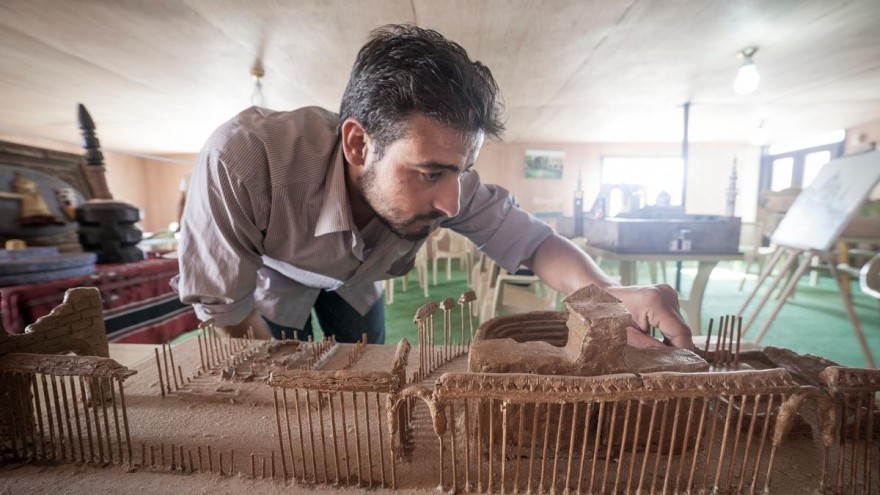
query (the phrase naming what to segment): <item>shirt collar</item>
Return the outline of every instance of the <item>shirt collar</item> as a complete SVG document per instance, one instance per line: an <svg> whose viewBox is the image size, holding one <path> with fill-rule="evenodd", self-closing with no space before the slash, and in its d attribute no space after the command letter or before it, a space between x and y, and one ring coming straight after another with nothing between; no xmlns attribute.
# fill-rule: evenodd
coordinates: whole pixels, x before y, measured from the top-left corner
<svg viewBox="0 0 880 495"><path fill-rule="evenodd" d="M351 209L347 193L342 149L341 142L337 141L333 162L324 190L324 194L320 211L315 226L315 237L330 233L352 230Z"/></svg>

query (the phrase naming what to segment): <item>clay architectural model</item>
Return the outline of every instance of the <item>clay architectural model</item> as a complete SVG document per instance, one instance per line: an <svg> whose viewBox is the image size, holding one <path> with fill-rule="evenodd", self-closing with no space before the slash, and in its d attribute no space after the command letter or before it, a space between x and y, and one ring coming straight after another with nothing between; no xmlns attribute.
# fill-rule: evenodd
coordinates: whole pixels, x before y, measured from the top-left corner
<svg viewBox="0 0 880 495"><path fill-rule="evenodd" d="M675 371L688 372L708 370L708 363L691 351L672 347L641 349L627 345L627 328L635 325L631 315L615 297L593 284L568 295L564 300L568 313L554 312L529 313L493 319L480 327L470 351L470 372L515 372L548 375L591 376L628 372L639 373L662 371Z"/></svg>
<svg viewBox="0 0 880 495"><path fill-rule="evenodd" d="M752 348L741 353L735 318L725 318L703 352L707 360L674 349L645 355L627 347L621 333L631 321L616 300L594 288L586 288L566 299L567 312L535 314L486 322L474 333L471 308L473 293L421 307L414 318L418 329L416 347L404 339L395 346L319 342L275 341L218 337L208 321L193 340L156 347L152 358L128 369L105 357L84 357L90 353L107 355L96 290L70 290L64 303L20 337L0 337L0 455L2 464L40 464L32 485L18 473L13 489L33 489L49 474L67 464L101 468L105 476L123 473L112 486L139 486L138 473L191 474L168 477L170 490L200 491L241 477L266 481L266 490L253 483L247 489L256 493L287 489L271 484L342 485L465 492L622 493L802 493L806 492L871 493L880 487L876 462L880 457L874 395L880 388L880 371L827 367L816 358ZM68 482L58 490L92 494L94 489L73 490ZM79 356L34 354L75 351ZM74 482L89 471L79 466Z"/></svg>

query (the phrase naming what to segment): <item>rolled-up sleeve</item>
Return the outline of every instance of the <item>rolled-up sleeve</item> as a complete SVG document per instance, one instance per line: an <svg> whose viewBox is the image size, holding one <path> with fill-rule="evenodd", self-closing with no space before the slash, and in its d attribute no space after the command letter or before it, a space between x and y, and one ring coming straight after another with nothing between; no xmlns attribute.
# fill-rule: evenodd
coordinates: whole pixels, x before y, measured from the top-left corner
<svg viewBox="0 0 880 495"><path fill-rule="evenodd" d="M475 170L471 169L461 175L460 210L457 216L442 223L441 226L452 229L468 237L480 249L508 271L512 272L532 257L540 244L554 233L550 226L517 207L509 191L499 186L483 184Z"/></svg>
<svg viewBox="0 0 880 495"><path fill-rule="evenodd" d="M211 139L222 142L219 146L210 141L200 155L194 168L185 207L179 250L180 275L176 287L183 303L192 304L199 318L204 320L213 318L218 326L234 325L244 320L254 308L254 294L258 269L262 268L263 243L266 213L267 179L252 172L266 169L265 152L259 140L252 136L225 129L221 136L216 135Z"/></svg>

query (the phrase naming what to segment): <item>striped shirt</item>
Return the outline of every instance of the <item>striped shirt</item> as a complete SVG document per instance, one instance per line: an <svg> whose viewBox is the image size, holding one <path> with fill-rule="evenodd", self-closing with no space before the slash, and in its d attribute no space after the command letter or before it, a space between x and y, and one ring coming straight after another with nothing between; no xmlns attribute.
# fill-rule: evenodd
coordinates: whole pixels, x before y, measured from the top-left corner
<svg viewBox="0 0 880 495"><path fill-rule="evenodd" d="M180 275L175 284L183 303L192 304L201 320L214 318L219 326L238 324L254 309L276 324L302 328L321 289L334 291L364 315L382 296L382 280L405 274L412 266L421 243L401 239L376 219L360 231L354 224L347 194L338 115L314 106L288 112L275 112L252 106L215 130L198 156L190 182L182 224L179 248ZM482 184L475 170L461 174L460 213L440 225L462 233L499 264L512 271L532 256L538 245L553 232L549 226L514 206L508 190Z"/></svg>

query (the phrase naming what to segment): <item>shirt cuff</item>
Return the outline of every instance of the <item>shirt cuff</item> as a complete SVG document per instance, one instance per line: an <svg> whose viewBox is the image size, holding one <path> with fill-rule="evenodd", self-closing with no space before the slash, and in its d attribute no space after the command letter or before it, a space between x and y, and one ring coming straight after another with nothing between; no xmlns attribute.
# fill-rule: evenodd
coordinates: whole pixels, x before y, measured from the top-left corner
<svg viewBox="0 0 880 495"><path fill-rule="evenodd" d="M214 319L214 325L220 327L236 325L244 321L254 309L254 302L253 297L247 297L243 299L229 304L206 304L188 301L184 299L182 302L192 304L196 314L201 321L206 321L210 319Z"/></svg>

